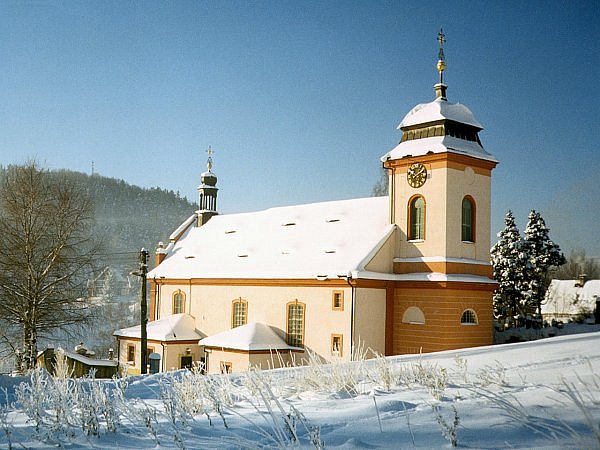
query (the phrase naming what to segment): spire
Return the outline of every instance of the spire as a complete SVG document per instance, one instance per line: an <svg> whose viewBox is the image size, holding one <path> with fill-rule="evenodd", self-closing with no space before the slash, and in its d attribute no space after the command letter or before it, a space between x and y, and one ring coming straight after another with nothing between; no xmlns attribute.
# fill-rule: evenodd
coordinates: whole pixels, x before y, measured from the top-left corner
<svg viewBox="0 0 600 450"><path fill-rule="evenodd" d="M443 72L445 71L446 67L445 57L444 53L443 46L446 41L442 28L440 28L437 39L439 43L440 48L439 49L437 65L437 69L439 73L439 83L435 84L434 87L436 95L436 99L446 100L446 93L447 85L443 81Z"/></svg>
<svg viewBox="0 0 600 450"><path fill-rule="evenodd" d="M216 187L217 179L216 175L212 172L213 164L212 156L214 152L210 145L206 151L208 155L207 162L207 171L201 174L201 183L198 188L199 196L199 208L197 212L198 218L197 226L203 226L212 216L217 215L217 194L218 188Z"/></svg>

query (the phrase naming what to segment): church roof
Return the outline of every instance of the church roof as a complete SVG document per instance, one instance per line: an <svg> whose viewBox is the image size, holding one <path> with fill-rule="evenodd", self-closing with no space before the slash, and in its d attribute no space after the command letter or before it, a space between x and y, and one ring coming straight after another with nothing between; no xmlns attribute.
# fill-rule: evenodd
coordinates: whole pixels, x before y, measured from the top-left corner
<svg viewBox="0 0 600 450"><path fill-rule="evenodd" d="M152 340L166 342L198 340L204 336L196 330L194 318L190 315L186 314L175 314L158 320L147 322L147 339ZM118 330L113 333L116 336L124 338L130 337L133 338L140 338L141 334L141 325L134 326Z"/></svg>
<svg viewBox="0 0 600 450"><path fill-rule="evenodd" d="M479 129L483 129L482 125L476 120L472 112L465 106L459 103L452 103L440 98L438 98L432 102L419 104L410 110L399 125L397 129L403 129L411 126L425 124L442 120L448 120L472 126Z"/></svg>
<svg viewBox="0 0 600 450"><path fill-rule="evenodd" d="M269 326L262 323L254 322L249 324L241 326L210 336L199 341L199 345L208 347L219 348L223 348L247 351L272 350L300 350L302 349L290 346Z"/></svg>
<svg viewBox="0 0 600 450"><path fill-rule="evenodd" d="M353 271L362 271L370 256L396 228L389 223L388 196L278 207L256 212L213 216L205 225L198 227L192 225L192 220L187 221L188 225L177 241L169 245L164 262L148 273L149 278L176 278L180 279L205 278L284 279L314 279L337 278Z"/></svg>
<svg viewBox="0 0 600 450"><path fill-rule="evenodd" d="M497 162L494 156L483 149L483 148L478 142L466 140L446 135L447 136L436 136L412 140L408 140L400 143L393 149L380 159L384 161L391 159L400 159L407 156L421 156L432 153L437 154L446 152L464 155L486 160L493 162Z"/></svg>

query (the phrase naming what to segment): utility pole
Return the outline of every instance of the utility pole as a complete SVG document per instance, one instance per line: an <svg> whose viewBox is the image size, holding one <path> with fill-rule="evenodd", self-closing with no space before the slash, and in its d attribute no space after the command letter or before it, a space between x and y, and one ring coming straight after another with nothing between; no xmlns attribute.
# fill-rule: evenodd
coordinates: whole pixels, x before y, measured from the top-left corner
<svg viewBox="0 0 600 450"><path fill-rule="evenodd" d="M139 269L139 274L142 283L141 287L140 306L141 343L141 374L147 374L147 320L147 276L148 268L147 264L148 260L148 251L142 248L140 252L139 259L140 264Z"/></svg>

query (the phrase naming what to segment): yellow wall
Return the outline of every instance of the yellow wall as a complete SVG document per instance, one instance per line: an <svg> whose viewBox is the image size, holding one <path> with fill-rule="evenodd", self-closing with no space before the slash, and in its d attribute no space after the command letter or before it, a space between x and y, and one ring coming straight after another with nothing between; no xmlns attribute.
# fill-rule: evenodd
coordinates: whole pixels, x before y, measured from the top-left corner
<svg viewBox="0 0 600 450"><path fill-rule="evenodd" d="M290 366L294 357L298 361L301 359L296 353L293 358L290 352L256 353L251 353L240 351L233 351L217 349L210 349L207 353L208 368L207 373L212 374L221 373L221 363L226 362L231 364L232 373L236 373L245 371L252 367L263 369L270 369Z"/></svg>
<svg viewBox="0 0 600 450"><path fill-rule="evenodd" d="M241 297L247 301L248 311L247 323L261 322L277 329L284 340L287 327L287 303L297 300L306 305L304 342L306 348L327 359L331 359L331 334L343 334L343 356L349 355L351 345L349 341L352 303L351 288L347 286L322 287L270 286L228 286L202 285L182 286L165 284L160 287L161 303L158 307L160 319L172 314L172 294L179 289L186 293L186 310L196 319L196 329L209 336L231 329L232 315L232 301ZM344 292L344 311L332 310L332 296L334 290Z"/></svg>
<svg viewBox="0 0 600 450"><path fill-rule="evenodd" d="M203 354L202 350L196 343L174 344L165 344L163 353L163 344L151 341L147 343L149 348L153 349L153 352L161 355L161 359L160 370L162 371L163 367L167 370L174 370L180 368L181 356L188 355L186 351L189 347L193 361L199 361ZM119 339L119 362L127 367L127 373L132 375L136 374L140 374L140 355L141 345L140 340ZM127 362L127 349L128 345L135 345L135 360L133 364Z"/></svg>
<svg viewBox="0 0 600 450"><path fill-rule="evenodd" d="M355 342L359 342L366 347L380 354L385 354L385 331L386 309L386 289L362 288L357 288L355 295L356 296L355 303L356 311L354 335Z"/></svg>

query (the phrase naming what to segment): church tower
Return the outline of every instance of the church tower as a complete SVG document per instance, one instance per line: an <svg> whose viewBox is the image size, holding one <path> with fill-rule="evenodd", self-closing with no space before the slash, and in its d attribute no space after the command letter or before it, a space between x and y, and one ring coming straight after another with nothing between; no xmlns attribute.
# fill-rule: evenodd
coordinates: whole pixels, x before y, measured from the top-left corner
<svg viewBox="0 0 600 450"><path fill-rule="evenodd" d="M389 173L390 221L397 225L399 231L393 263L394 271L403 281L396 284L392 308L395 316L393 330L388 336L388 349L391 354L409 353L418 348L424 351L434 351L465 346L491 344L492 316L492 293L495 288L489 258L491 222L491 172L498 162L481 144L479 133L483 128L468 108L461 104L448 102L443 76L446 66L443 48L445 37L441 30L437 37L440 45L437 67L440 81L434 85L435 98L432 102L416 105L404 118L398 127L402 132L401 142L381 159ZM464 327L465 323L481 325L478 327ZM466 318L462 317L466 310L470 316Z"/></svg>
<svg viewBox="0 0 600 450"><path fill-rule="evenodd" d="M217 196L218 188L216 187L217 179L216 175L212 171L212 156L214 152L210 146L207 151L208 155L207 164L207 171L201 174L201 183L198 188L199 196L199 208L197 212L197 226L199 227L207 223L210 218L218 214L217 209Z"/></svg>

